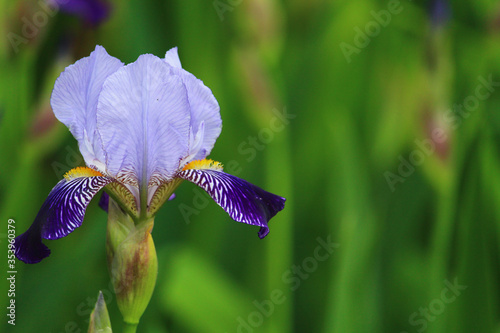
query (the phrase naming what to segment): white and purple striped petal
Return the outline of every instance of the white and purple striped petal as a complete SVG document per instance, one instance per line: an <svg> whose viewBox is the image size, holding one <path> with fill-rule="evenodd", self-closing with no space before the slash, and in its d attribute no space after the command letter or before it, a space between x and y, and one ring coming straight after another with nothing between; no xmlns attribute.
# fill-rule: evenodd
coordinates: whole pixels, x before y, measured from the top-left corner
<svg viewBox="0 0 500 333"><path fill-rule="evenodd" d="M165 61L171 68L172 73L180 76L186 88L188 96L191 112L191 120L190 125L191 131L189 155L183 159L184 164L194 160L202 159L209 155L222 129L222 121L220 115L220 109L218 103L211 90L192 74L182 68L181 63L178 56L177 47L175 47L166 52Z"/></svg>
<svg viewBox="0 0 500 333"><path fill-rule="evenodd" d="M80 226L84 218L86 208L95 194L112 180L106 177L100 176L93 176L91 177L81 177L70 179L64 178L54 187L43 204L30 228L24 233L17 237L15 241L15 251L17 258L26 263L37 263L50 254L50 250L42 243L41 239L57 239L66 236Z"/></svg>
<svg viewBox="0 0 500 333"><path fill-rule="evenodd" d="M96 128L97 101L103 85L107 78L124 65L121 61L107 54L106 50L101 46L96 46L95 50L88 57L78 60L75 64L68 66L56 81L54 87L51 98L51 105L55 115L60 121L66 125L77 140L79 144L79 148L85 161L88 166L95 166L104 173L105 152L102 148L102 144Z"/></svg>
<svg viewBox="0 0 500 333"><path fill-rule="evenodd" d="M285 198L272 194L242 179L220 171L209 169L187 169L178 174L179 177L194 183L204 189L215 201L220 206L228 213L233 220L261 227L258 234L260 238L264 238L269 232L268 221L280 211L284 208Z"/></svg>
<svg viewBox="0 0 500 333"><path fill-rule="evenodd" d="M137 61L120 69L106 80L98 100L97 127L101 135L104 150L108 152L106 162L108 173L122 182L139 187L157 185L172 178L179 169L182 158L189 154L190 108L185 87L181 79L177 76L170 74L170 67L162 60L152 55L141 55Z"/></svg>

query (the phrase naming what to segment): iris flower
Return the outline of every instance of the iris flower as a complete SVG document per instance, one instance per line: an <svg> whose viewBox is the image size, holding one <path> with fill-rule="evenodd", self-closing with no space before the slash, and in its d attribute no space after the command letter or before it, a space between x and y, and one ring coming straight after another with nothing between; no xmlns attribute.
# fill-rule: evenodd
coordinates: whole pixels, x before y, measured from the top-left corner
<svg viewBox="0 0 500 333"><path fill-rule="evenodd" d="M284 207L285 198L270 193L244 180L223 172L221 163L207 159L222 128L219 106L210 89L200 80L182 68L176 48L169 50L164 59L148 54L142 55L133 63L125 65L119 60L109 55L103 47L98 46L91 54L66 68L56 81L51 98L51 103L55 116L67 126L77 141L86 166L70 170L56 185L49 194L29 229L15 239L16 257L26 263L37 263L50 254L50 250L42 243L42 239L58 239L66 236L81 225L89 202L103 188L136 223L153 217L182 181L187 180L204 189L235 221L260 226L259 237L263 238L269 233L268 221Z"/></svg>
<svg viewBox="0 0 500 333"><path fill-rule="evenodd" d="M63 1L59 0L52 0L51 2L54 7L59 9L63 12L74 15L78 16L86 22L93 26L97 26L102 22L109 16L110 8L110 4L105 0L67 0Z"/></svg>

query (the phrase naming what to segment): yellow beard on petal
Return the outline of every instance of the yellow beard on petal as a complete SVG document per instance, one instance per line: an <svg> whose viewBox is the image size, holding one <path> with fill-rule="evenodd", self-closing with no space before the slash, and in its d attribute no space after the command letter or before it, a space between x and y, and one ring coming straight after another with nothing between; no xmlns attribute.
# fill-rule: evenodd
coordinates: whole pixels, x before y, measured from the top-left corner
<svg viewBox="0 0 500 333"><path fill-rule="evenodd" d="M193 169L209 169L218 171L222 171L223 167L221 163L210 159L205 159L201 160L196 160L192 161L185 166L184 165L183 172L184 170Z"/></svg>
<svg viewBox="0 0 500 333"><path fill-rule="evenodd" d="M77 178L84 177L103 176L101 173L93 169L86 167L78 167L73 169L72 169L65 174L64 177L67 181Z"/></svg>

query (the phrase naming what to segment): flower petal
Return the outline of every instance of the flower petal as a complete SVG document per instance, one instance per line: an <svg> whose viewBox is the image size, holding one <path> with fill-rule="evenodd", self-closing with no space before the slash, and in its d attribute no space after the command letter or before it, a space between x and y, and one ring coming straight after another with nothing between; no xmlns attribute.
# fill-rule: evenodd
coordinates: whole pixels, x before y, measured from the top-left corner
<svg viewBox="0 0 500 333"><path fill-rule="evenodd" d="M17 258L26 263L37 263L50 254L50 250L41 242L41 238L48 239L57 239L66 236L82 224L87 206L95 194L103 187L112 181L110 178L99 176L91 176L93 177L64 178L52 189L37 215L34 222L28 230L16 238L15 243L15 250Z"/></svg>
<svg viewBox="0 0 500 333"><path fill-rule="evenodd" d="M268 192L244 180L221 171L206 169L187 169L178 174L179 177L192 182L204 189L230 216L234 221L260 226L259 237L264 238L269 232L268 221L280 211L284 208L284 204L286 199Z"/></svg>
<svg viewBox="0 0 500 333"><path fill-rule="evenodd" d="M106 50L101 46L96 46L96 49L89 56L78 61L75 64L68 66L56 81L54 87L51 98L51 103L55 116L63 123L67 126L73 135L78 140L80 150L88 166L94 166L103 171L105 156L100 139L96 130L96 110L98 98L104 82L108 76L123 66L121 61L107 54Z"/></svg>
<svg viewBox="0 0 500 333"><path fill-rule="evenodd" d="M104 192L101 195L98 205L99 205L99 207L107 213L108 213L109 200L109 196L108 193Z"/></svg>
<svg viewBox="0 0 500 333"><path fill-rule="evenodd" d="M177 68L182 68L180 60L178 55L178 51L177 47L174 47L167 51L167 52L165 56L165 61L170 65Z"/></svg>
<svg viewBox="0 0 500 333"><path fill-rule="evenodd" d="M185 164L193 160L202 159L209 155L213 147L216 140L221 133L222 125L222 121L220 115L220 109L217 101L209 88L204 85L202 81L198 79L193 75L182 68L177 52L177 48L173 48L166 53L165 60L171 67L172 73L180 76L187 89L188 97L191 110L191 122L190 124L193 138L197 137L201 128L202 143L194 148L194 142L190 142L190 159L185 159ZM200 126L203 122L205 126Z"/></svg>
<svg viewBox="0 0 500 333"><path fill-rule="evenodd" d="M120 69L106 80L98 101L97 126L103 142L104 151L113 152L107 156L107 164L108 172L126 184L132 184L138 186L142 183L149 184L153 183L158 185L162 182L172 178L179 168L181 159L188 154L188 145L190 114L188 101L185 87L179 77L170 74L168 65L157 57L147 54L139 57L137 61Z"/></svg>

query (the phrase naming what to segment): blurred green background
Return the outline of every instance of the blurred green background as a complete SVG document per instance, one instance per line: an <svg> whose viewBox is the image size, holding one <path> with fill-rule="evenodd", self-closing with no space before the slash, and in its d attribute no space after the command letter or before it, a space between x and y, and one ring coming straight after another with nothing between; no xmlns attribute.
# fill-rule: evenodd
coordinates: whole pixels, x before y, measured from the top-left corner
<svg viewBox="0 0 500 333"><path fill-rule="evenodd" d="M500 332L499 248L500 222L500 1L315 1L227 0L158 1L148 0L114 1L108 17L95 26L77 14L48 12L42 1L0 1L0 202L1 276L7 276L7 221L14 218L17 234L27 230L48 193L66 171L83 163L77 144L67 129L53 117L49 102L54 81L65 67L91 52L98 43L127 64L146 52L162 57L169 48L178 46L183 67L204 81L219 101L224 128L210 157L225 164L227 171L288 199L284 210L270 221L270 235L262 241L257 236L258 228L233 222L223 210L190 183L181 184L175 200L167 202L157 216L153 235L158 252L159 272L156 290L137 332ZM1 332L87 332L87 321L99 290L103 290L115 332L121 332L121 319L109 281L105 253L106 215L93 199L81 228L59 241L45 241L53 255L37 265L16 264L16 327L8 325L4 312L9 300L7 279L0 279Z"/></svg>

